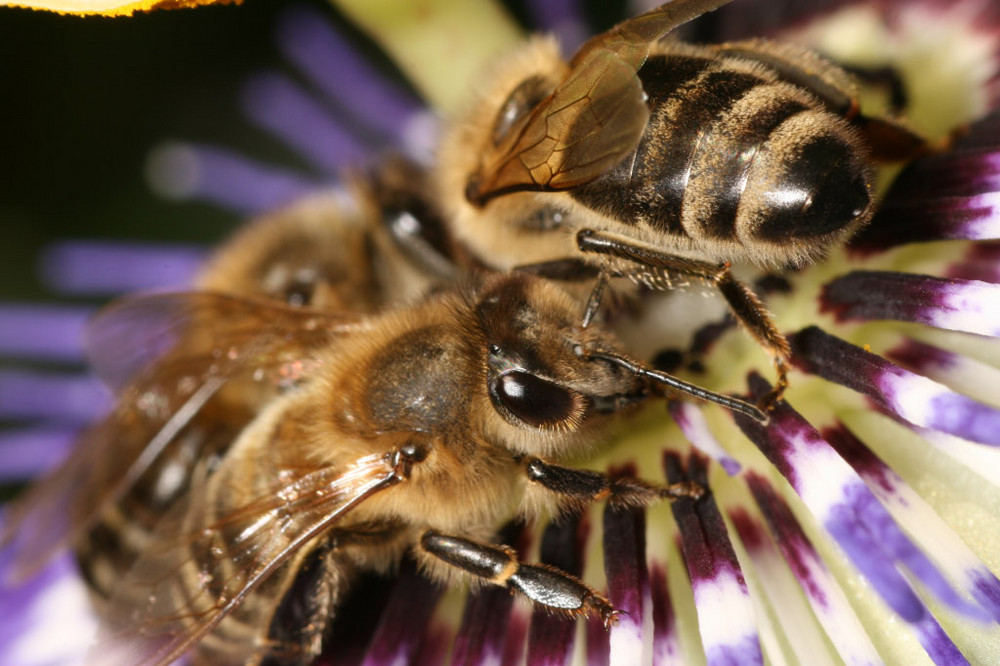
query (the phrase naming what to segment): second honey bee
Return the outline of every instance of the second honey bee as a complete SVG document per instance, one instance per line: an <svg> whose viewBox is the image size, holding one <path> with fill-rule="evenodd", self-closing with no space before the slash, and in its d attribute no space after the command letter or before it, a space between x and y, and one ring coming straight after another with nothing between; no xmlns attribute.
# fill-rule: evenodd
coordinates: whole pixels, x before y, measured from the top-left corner
<svg viewBox="0 0 1000 666"><path fill-rule="evenodd" d="M554 277L598 277L584 313L584 324L596 315L607 278L622 275L658 290L694 280L720 291L739 322L772 357L778 377L774 391L761 402L763 408L778 400L787 384L788 343L754 292L731 274L729 262L748 262L764 268L782 268L814 261L858 231L873 215L874 158L900 159L925 149L925 141L897 121L866 117L858 111L856 82L843 70L803 47L755 40L712 47L658 41L676 27L730 0L673 0L591 39L566 63L552 41L535 40L498 69L493 80L446 137L440 150L438 190L459 238L492 267L526 267Z"/></svg>
<svg viewBox="0 0 1000 666"><path fill-rule="evenodd" d="M168 294L124 301L111 307L88 328L88 353L93 368L116 392L114 411L84 432L66 463L33 487L9 515L3 540L18 540L17 577L27 576L62 545L71 544L96 601L103 605L146 544L162 514L189 489L194 470L215 467L241 431L270 400L295 387L309 371L302 351L325 346L331 337L359 327L358 318L421 298L441 283L453 281L456 270L435 209L423 196L425 170L402 158L388 157L371 173L351 179L353 203L329 193L317 193L250 222L218 250L195 281L198 289L217 295L194 298ZM228 326L230 346L223 345L214 331ZM262 308L247 310L245 298L259 299ZM322 311L323 328L314 326L316 311Z"/></svg>

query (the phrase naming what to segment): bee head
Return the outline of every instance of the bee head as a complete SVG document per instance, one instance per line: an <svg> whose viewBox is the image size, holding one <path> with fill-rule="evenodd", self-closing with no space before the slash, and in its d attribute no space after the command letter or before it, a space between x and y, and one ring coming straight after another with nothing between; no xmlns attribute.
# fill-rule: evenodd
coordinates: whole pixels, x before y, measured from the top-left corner
<svg viewBox="0 0 1000 666"><path fill-rule="evenodd" d="M633 375L611 365L583 358L579 353L580 346L611 346L616 344L609 333L597 327L580 329L581 312L578 304L553 284L536 277L515 273L497 277L487 284L476 306L477 317L486 342L486 386L493 409L509 424L523 430L557 433L572 433L604 420L604 415L642 400L646 395L645 385Z"/></svg>

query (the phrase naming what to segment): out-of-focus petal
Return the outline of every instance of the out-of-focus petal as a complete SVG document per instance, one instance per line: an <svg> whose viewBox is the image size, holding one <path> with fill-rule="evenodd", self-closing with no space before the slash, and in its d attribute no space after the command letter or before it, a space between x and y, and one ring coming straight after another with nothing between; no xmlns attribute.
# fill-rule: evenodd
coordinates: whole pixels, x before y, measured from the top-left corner
<svg viewBox="0 0 1000 666"><path fill-rule="evenodd" d="M6 370L0 372L0 419L46 419L53 422L72 423L87 423L99 417L110 407L111 397L105 386L97 378L87 375L44 372Z"/></svg>
<svg viewBox="0 0 1000 666"><path fill-rule="evenodd" d="M442 589L417 572L412 564L405 567L395 583L372 639L371 644L363 662L364 666L384 666L403 663L415 663L424 649L435 650L433 645L424 645L429 624Z"/></svg>
<svg viewBox="0 0 1000 666"><path fill-rule="evenodd" d="M667 577L664 569L661 565L654 563L650 565L649 572L654 632L652 649L653 653L653 663L658 666L679 665L684 663L678 637L674 610L672 606Z"/></svg>
<svg viewBox="0 0 1000 666"><path fill-rule="evenodd" d="M670 413L688 440L700 451L718 462L730 476L740 472L741 464L725 450L711 432L706 419L700 407L690 402L673 401L669 407Z"/></svg>
<svg viewBox="0 0 1000 666"><path fill-rule="evenodd" d="M847 664L872 664L881 662L878 653L850 605L844 592L811 543L788 506L764 477L754 472L746 475L747 484L771 531L784 558L807 598L818 620L841 657Z"/></svg>
<svg viewBox="0 0 1000 666"><path fill-rule="evenodd" d="M0 431L0 483L13 483L39 477L64 458L76 438L77 431L74 427L42 426Z"/></svg>
<svg viewBox="0 0 1000 666"><path fill-rule="evenodd" d="M1000 581L982 564L962 541L897 474L880 460L852 433L840 424L824 430L823 436L866 482L869 488L885 505L893 516L934 559L937 566L952 579L961 581L978 603L991 614L995 621L1000 622Z"/></svg>
<svg viewBox="0 0 1000 666"><path fill-rule="evenodd" d="M876 249L909 243L951 239L964 240L990 240L1000 238L1000 194L991 191L974 195L927 198L910 202L902 199L889 200L868 228L850 243L853 248Z"/></svg>
<svg viewBox="0 0 1000 666"><path fill-rule="evenodd" d="M555 34L564 54L573 54L589 35L590 31L587 26L583 14L580 0L546 0L527 3L527 9L531 15L533 25L541 32L549 32Z"/></svg>
<svg viewBox="0 0 1000 666"><path fill-rule="evenodd" d="M92 307L60 305L48 305L0 303L0 355L15 357L22 359L58 361L83 361L83 332L94 311Z"/></svg>
<svg viewBox="0 0 1000 666"><path fill-rule="evenodd" d="M978 280L993 283L1000 283L1000 243L994 242L982 242L970 245L961 259L947 267L944 272L946 277L970 280Z"/></svg>
<svg viewBox="0 0 1000 666"><path fill-rule="evenodd" d="M864 320L895 320L910 321L940 328L1000 337L1000 285L971 280L961 280L883 271L854 271L832 281L825 286L822 297L823 309L835 312L839 321Z"/></svg>
<svg viewBox="0 0 1000 666"><path fill-rule="evenodd" d="M554 614L536 604L532 610L527 639L527 663L539 666L561 666L566 663L574 649L576 634L576 621L563 615ZM583 547L589 532L589 524L579 517L548 525L543 535L541 545L541 561L578 577L583 571Z"/></svg>
<svg viewBox="0 0 1000 666"><path fill-rule="evenodd" d="M645 514L644 510L616 507L608 504L604 512L603 548L608 586L608 599L615 608L623 612L610 630L611 666L623 666L648 663L652 642L645 629L652 624L647 622L652 602L646 563Z"/></svg>
<svg viewBox="0 0 1000 666"><path fill-rule="evenodd" d="M62 241L49 246L41 256L41 273L46 285L54 291L68 295L113 296L126 292L168 287L182 289L189 286L194 275L200 268L207 253L205 248L188 245L157 243L74 241Z"/></svg>
<svg viewBox="0 0 1000 666"><path fill-rule="evenodd" d="M241 98L241 105L245 114L262 128L272 133L310 161L312 165L332 175L345 166L363 164L369 152L367 146L344 124L336 121L321 104L288 76L279 72L260 72L245 83Z"/></svg>
<svg viewBox="0 0 1000 666"><path fill-rule="evenodd" d="M769 627L769 633L776 634L780 632L788 641L796 662L831 666L836 662L830 652L821 649L824 639L795 581L784 564L781 555L774 545L762 523L741 507L726 511L749 558L750 566L744 565L748 572L748 585L758 608L757 617L764 617ZM780 643L773 648L765 643L765 650L768 655L781 654ZM762 630L762 642L766 641L766 633ZM774 614L773 622L767 608Z"/></svg>
<svg viewBox="0 0 1000 666"><path fill-rule="evenodd" d="M146 178L152 188L160 195L170 199L207 201L241 214L257 214L280 206L318 191L323 185L293 171L255 162L246 157L225 149L213 146L177 143L167 143L154 150L149 156L146 167Z"/></svg>
<svg viewBox="0 0 1000 666"><path fill-rule="evenodd" d="M799 469L792 483L828 534L835 540L857 569L891 608L908 622L916 638L937 664L967 663L958 648L948 637L895 564L915 553L911 543L891 520L860 480L847 478L837 467L847 467L832 453L812 460L813 473L805 474ZM774 435L776 430L787 431L789 423L784 423L766 433L764 428L737 417L745 431L766 452L783 437ZM797 433L786 432L790 437L780 446L790 446L796 451L788 452L792 457L799 457L803 448L811 448L821 439L807 431L812 429L803 422L794 427ZM791 459L785 456L785 467ZM803 476L811 479L804 483ZM799 461L795 468L803 467Z"/></svg>
<svg viewBox="0 0 1000 666"><path fill-rule="evenodd" d="M502 663L504 648L504 640L507 632L514 600L513 595L504 588L496 586L486 586L471 594L465 604L461 624L456 636L451 663L455 666L475 666L498 665Z"/></svg>
<svg viewBox="0 0 1000 666"><path fill-rule="evenodd" d="M850 242L850 249L866 253L908 244L942 240L988 240L1000 238L1000 112L994 112L972 125L969 130L948 149L914 161L893 182L872 222Z"/></svg>
<svg viewBox="0 0 1000 666"><path fill-rule="evenodd" d="M485 585L472 592L465 603L460 624L456 634L450 663L454 666L499 666L510 661L504 658L510 642L523 645L524 633L523 619L515 612L513 595L505 587ZM500 542L505 543L517 542L519 559L523 554L530 533L520 523L516 523L501 532Z"/></svg>
<svg viewBox="0 0 1000 666"><path fill-rule="evenodd" d="M735 418L740 427L786 478L811 511L890 607L914 626L916 632L928 641L924 648L946 650L935 631L936 622L900 570L905 568L942 602L972 619L984 620L989 616L984 609L957 592L901 529L860 478L821 436L819 432L788 405L783 403L772 410L770 423L766 426L737 414ZM762 396L769 388L764 379L754 376L752 380L753 394Z"/></svg>
<svg viewBox="0 0 1000 666"><path fill-rule="evenodd" d="M5 551L0 554L0 618L0 662L8 666L75 666L84 664L84 656L95 635L97 627L86 588L68 552L52 562L30 581L13 587L8 581L11 551Z"/></svg>
<svg viewBox="0 0 1000 666"><path fill-rule="evenodd" d="M885 357L919 374L946 385L955 390L984 403L997 402L1000 398L996 390L1000 385L1000 368L962 354L907 337L903 342L882 353Z"/></svg>
<svg viewBox="0 0 1000 666"><path fill-rule="evenodd" d="M277 40L282 52L308 79L330 104L348 111L354 119L367 125L384 136L401 141L406 127L415 116L423 111L422 105L410 94L387 79L385 75L360 56L358 50L337 31L318 10L309 7L290 7L279 19Z"/></svg>

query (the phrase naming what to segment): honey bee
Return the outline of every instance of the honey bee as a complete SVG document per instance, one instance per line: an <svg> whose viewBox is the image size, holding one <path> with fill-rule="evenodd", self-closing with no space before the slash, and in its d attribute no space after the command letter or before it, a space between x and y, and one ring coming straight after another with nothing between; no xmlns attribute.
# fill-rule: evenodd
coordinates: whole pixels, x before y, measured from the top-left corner
<svg viewBox="0 0 1000 666"><path fill-rule="evenodd" d="M764 409L779 399L787 385L788 343L755 293L730 272L730 262L748 262L763 268L782 268L814 261L858 231L873 216L874 159L902 159L927 149L925 141L898 121L867 117L859 112L855 81L843 70L803 47L756 40L707 47L657 41L678 26L730 0L673 0L587 41L567 64L552 40L536 39L499 67L494 78L445 137L439 151L438 192L458 238L495 269L528 268L551 277L597 278L583 314L584 326L597 314L608 277L624 276L656 290L695 282L719 291L738 321L771 356L779 379L760 405Z"/></svg>
<svg viewBox="0 0 1000 666"><path fill-rule="evenodd" d="M549 609L575 615L595 614L609 625L617 613L605 598L577 578L551 567L520 563L510 547L490 543L498 527L516 515L532 518L606 498L627 505L642 505L665 498L701 496L702 488L690 483L658 485L560 466L560 461L592 451L611 421L675 384L625 357L611 333L601 326L579 327L577 302L549 281L526 274L484 274L466 287L441 290L418 303L348 325L335 313L207 292L151 299L156 309L174 308L178 315L168 319L188 338L214 342L185 356L193 364L210 365L220 348L258 368L275 368L293 358L308 360L305 376L295 387L269 401L220 455L189 466L186 487L160 515L134 564L119 579L102 610L101 663L168 664L193 648L196 662L217 664L306 663L321 651L323 633L357 570L391 570L406 552L414 556L425 573L435 579L502 585ZM164 384L175 384L177 365L160 366ZM754 410L746 402L733 407Z"/></svg>
<svg viewBox="0 0 1000 666"><path fill-rule="evenodd" d="M349 180L354 204L331 193L317 193L249 223L222 246L195 281L200 291L220 293L213 300L167 295L124 301L111 307L88 328L88 354L95 370L117 392L117 404L110 415L84 432L67 462L33 488L10 512L2 541L18 540L17 579L27 576L65 543L73 545L85 579L98 598L106 598L145 545L161 514L188 489L194 467L216 465L239 433L271 399L294 386L305 372L301 358L290 352L324 345L336 326L351 329L359 317L419 298L440 282L454 281L456 273L435 207L424 199L425 169L400 157L387 157L374 171ZM253 345L229 348L219 344L211 329L246 306L234 296L264 299L274 307L285 306L280 320L286 328L264 326L251 311L239 319L257 344L271 353L264 359ZM324 329L313 329L314 314L303 306L327 312ZM269 340L268 333L295 341Z"/></svg>
<svg viewBox="0 0 1000 666"><path fill-rule="evenodd" d="M355 182L362 206L354 211L325 196L304 200L248 226L219 252L196 282L201 291L127 299L100 315L89 331L91 354L100 374L118 389L114 412L84 435L68 462L12 509L3 540L17 542L17 569L24 576L64 543L71 544L114 645L124 645L121 662L166 663L206 637L200 652L207 663L260 660L305 661L318 651L323 631L354 569L386 569L413 545L434 576L449 577L446 561L461 570L483 556L504 570L492 576L535 599L563 590L556 603L614 618L608 603L580 582L531 566L516 574L509 550L466 542L490 536L497 520L518 511L522 486L556 489L562 501L528 500L533 507L581 502L580 494L615 494L619 501L643 501L691 488L655 489L564 469L528 456L578 454L596 439L602 423L659 390L693 393L699 389L633 362L616 350L609 334L593 328L578 336L566 315L567 296L536 279L493 277L477 292L454 290L462 259L448 244L433 205L422 197L421 168L394 161L375 174ZM447 486L486 492L491 509L444 503L444 517L411 525L412 513L384 514L375 507L341 516L406 478L425 455L432 463L417 488L446 480L446 466L466 481ZM753 404L707 393L702 396L763 419ZM319 575L316 597L290 599L304 588L294 581ZM290 449L268 462L269 449L289 438ZM327 408L331 413L313 425L297 422ZM427 497L461 497L423 489ZM102 646L102 664L113 658Z"/></svg>

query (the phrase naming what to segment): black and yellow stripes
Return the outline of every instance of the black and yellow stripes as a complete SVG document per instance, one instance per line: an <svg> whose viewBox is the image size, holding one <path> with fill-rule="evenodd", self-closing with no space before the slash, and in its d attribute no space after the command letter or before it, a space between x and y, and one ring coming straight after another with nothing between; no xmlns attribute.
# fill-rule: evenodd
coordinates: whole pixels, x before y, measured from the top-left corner
<svg viewBox="0 0 1000 666"><path fill-rule="evenodd" d="M824 234L847 223L867 204L866 173L859 167L857 141L845 123L809 91L789 81L787 76L749 55L720 57L708 47L672 46L668 52L652 56L639 71L651 118L637 149L600 178L570 191L572 198L627 227L643 227L652 233L697 241L779 240L782 235L809 236ZM856 178L837 177L837 170L860 175Z"/></svg>

